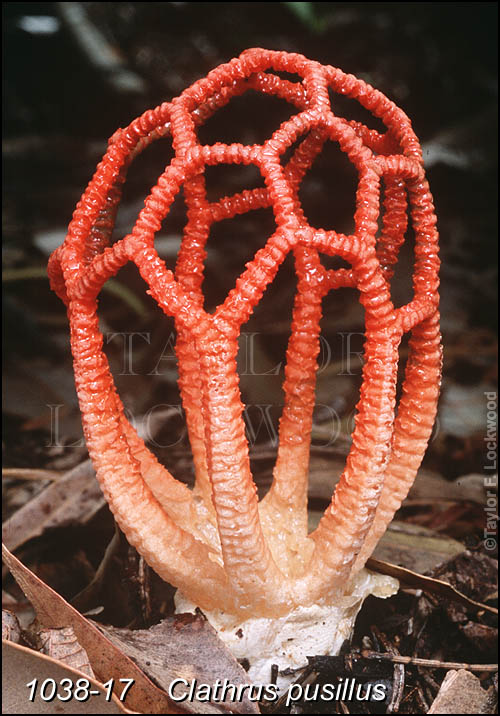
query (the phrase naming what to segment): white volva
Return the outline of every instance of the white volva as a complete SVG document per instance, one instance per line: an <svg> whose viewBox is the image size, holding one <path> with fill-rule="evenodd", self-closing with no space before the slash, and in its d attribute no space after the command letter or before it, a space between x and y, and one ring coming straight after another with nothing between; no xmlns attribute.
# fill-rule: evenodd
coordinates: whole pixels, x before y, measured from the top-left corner
<svg viewBox="0 0 500 716"><path fill-rule="evenodd" d="M307 665L307 656L334 655L338 654L343 642L351 637L357 615L366 597L370 595L386 599L396 593L399 585L396 579L363 569L354 576L348 587L348 591L337 600L335 605L314 605L307 607L298 607L287 615L275 619L259 617L240 620L237 616L218 610L204 611L206 618L216 630L220 639L226 644L236 659L247 659L250 665L248 673L249 680L257 684L269 684L271 680L271 664L277 664L280 672L288 668L297 669ZM197 606L177 590L175 601L177 613L194 612ZM293 680L293 676L280 676L277 681L280 688L286 688Z"/></svg>

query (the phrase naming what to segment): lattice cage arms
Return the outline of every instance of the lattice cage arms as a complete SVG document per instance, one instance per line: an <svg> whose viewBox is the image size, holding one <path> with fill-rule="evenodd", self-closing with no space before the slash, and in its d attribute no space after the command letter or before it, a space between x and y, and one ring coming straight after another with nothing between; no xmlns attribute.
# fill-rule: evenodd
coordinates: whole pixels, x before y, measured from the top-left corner
<svg viewBox="0 0 500 716"><path fill-rule="evenodd" d="M52 287L68 305L75 376L86 440L102 489L121 529L150 565L201 607L251 615L277 616L301 605L326 602L363 566L412 484L428 442L435 417L440 380L441 354L438 315L438 237L432 199L423 170L421 149L407 116L382 94L355 77L295 54L253 48L209 73L172 101L149 111L112 136L108 150L76 208L65 241L48 263ZM175 318L180 388L195 465L196 483L193 492L161 466L126 419L103 349L96 311L98 295L105 281L132 260L164 313ZM307 535L307 478L323 296L338 287L356 287L366 315L363 380L350 453L336 491L315 532ZM297 285L284 381L285 403L280 422L278 454L271 489L260 504L250 470L236 366L239 333L290 251L294 257ZM204 310L203 278L206 241L213 223L264 207L273 208L276 230L245 268L222 304L211 315ZM355 228L351 236L311 227L298 200L300 183L327 141L336 142L357 170ZM297 111L262 144L200 144L197 129L216 111L249 89L289 101ZM152 189L131 233L110 246L110 239L128 165L147 145L166 134L172 137L175 155ZM207 200L204 167L225 164L252 164L261 172L266 186L213 201ZM155 236L182 186L188 217L174 273L160 259L154 245ZM396 309L391 299L390 282L410 216L415 236L413 300ZM335 94L351 97L384 123L384 134L335 114ZM396 409L398 350L403 334L412 331L401 399ZM343 258L352 268L325 269L319 254ZM275 73L292 72L302 79L294 83ZM288 162L282 157L295 144Z"/></svg>

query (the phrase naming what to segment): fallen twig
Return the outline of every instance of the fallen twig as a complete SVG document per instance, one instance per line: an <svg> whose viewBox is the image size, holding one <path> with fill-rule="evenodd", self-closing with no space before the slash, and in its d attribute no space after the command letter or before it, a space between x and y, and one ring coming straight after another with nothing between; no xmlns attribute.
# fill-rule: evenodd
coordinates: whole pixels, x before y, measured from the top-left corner
<svg viewBox="0 0 500 716"><path fill-rule="evenodd" d="M498 609L472 599L460 592L447 582L423 575L417 573L405 568L383 561L373 558L367 560L366 565L368 569L395 577L401 582L412 587L421 589L427 592L439 595L462 604L470 608L486 611L498 616Z"/></svg>
<svg viewBox="0 0 500 716"><path fill-rule="evenodd" d="M498 664L470 664L458 662L447 662L431 659L426 659L376 652L364 649L361 653L364 658L370 659L387 661L395 663L433 668L452 669L457 670L462 669L470 671L474 671L481 672L481 671L494 672L498 671Z"/></svg>
<svg viewBox="0 0 500 716"><path fill-rule="evenodd" d="M405 682L405 673L404 664L394 660L393 685L391 700L386 709L386 713L398 713L404 690ZM388 654L395 657L400 656L399 652L386 636L375 626L371 626L372 633L383 646Z"/></svg>
<svg viewBox="0 0 500 716"><path fill-rule="evenodd" d="M23 468L2 468L2 478L11 478L23 480L43 480L52 481L57 480L64 476L67 472L61 471L43 469Z"/></svg>

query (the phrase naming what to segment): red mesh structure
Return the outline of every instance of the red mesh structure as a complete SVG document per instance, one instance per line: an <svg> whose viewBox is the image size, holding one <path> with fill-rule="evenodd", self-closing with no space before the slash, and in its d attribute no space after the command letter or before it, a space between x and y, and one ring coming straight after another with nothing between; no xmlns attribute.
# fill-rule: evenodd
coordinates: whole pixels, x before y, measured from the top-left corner
<svg viewBox="0 0 500 716"><path fill-rule="evenodd" d="M413 482L432 430L439 389L441 362L438 307L438 237L432 199L423 170L421 149L407 116L381 93L355 77L295 54L253 48L209 73L174 100L146 113L112 136L108 150L76 208L64 243L52 256L48 267L53 289L67 303L76 382L88 447L105 495L121 528L153 568L203 607L266 615L285 613L295 605L326 601L364 564ZM175 318L180 387L196 471L196 485L192 492L160 465L126 419L102 347L96 311L98 295L105 281L132 260L164 313ZM365 312L365 334L363 380L351 448L342 477L316 531L307 535L307 480L322 301L327 292L340 287L356 287ZM271 490L259 504L250 469L236 365L239 332L290 251L294 256L297 286L284 382L285 403L280 423L278 455ZM203 277L206 242L213 223L263 207L273 207L276 228L239 277L223 303L211 315L203 309ZM301 182L327 141L336 142L358 172L354 233L349 235L311 227L302 210L298 195ZM263 144L201 144L196 131L213 113L249 89L283 98L297 109ZM134 157L157 138L171 134L175 155L152 189L130 235L109 244L126 171ZM204 167L222 164L255 164L266 185L214 201L207 200ZM155 250L154 238L182 186L188 216L174 272L168 269ZM391 299L390 282L410 217L415 237L413 299L397 309ZM386 125L384 134L335 114L335 94L355 99ZM396 407L398 350L403 334L412 332L402 394ZM352 268L327 270L319 255L342 257ZM277 72L299 74L301 81L284 80ZM282 158L293 144L290 160Z"/></svg>

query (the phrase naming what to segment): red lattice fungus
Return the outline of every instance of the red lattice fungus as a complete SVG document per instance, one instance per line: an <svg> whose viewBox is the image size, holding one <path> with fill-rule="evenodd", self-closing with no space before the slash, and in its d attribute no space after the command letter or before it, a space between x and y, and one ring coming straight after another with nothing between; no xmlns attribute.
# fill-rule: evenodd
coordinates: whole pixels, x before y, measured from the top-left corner
<svg viewBox="0 0 500 716"><path fill-rule="evenodd" d="M364 564L412 484L427 444L435 417L440 379L441 353L438 320L438 237L432 200L424 174L421 149L407 116L382 94L357 78L297 55L254 48L209 73L174 100L152 109L112 136L108 150L75 211L64 244L52 255L49 266L52 287L67 304L77 388L87 443L101 486L120 527L150 565L201 607L252 616L280 616L301 605L327 603ZM158 463L126 419L104 354L96 312L98 295L105 281L130 260L135 263L163 312L175 318L180 387L194 459L197 484L192 492ZM307 534L307 479L322 300L330 290L345 286L358 289L366 321L363 379L351 450L335 493L315 532ZM272 488L259 504L250 469L236 367L238 334L288 253L293 252L298 281L284 383L285 403L280 423L280 441ZM203 263L211 224L262 207L272 207L277 229L249 263L224 302L210 315L203 309ZM354 231L351 236L310 227L297 198L301 181L328 139L337 143L358 172ZM201 145L196 130L209 116L248 89L285 99L298 111L261 145L223 144ZM175 156L151 191L131 233L110 246L110 236L129 162L155 139L171 134ZM253 164L261 171L266 187L248 190L212 203L206 197L204 167L218 164ZM182 186L189 213L174 273L167 269L154 248L154 237ZM415 236L414 298L396 310L391 300L389 283L407 225L409 211ZM335 114L335 93L352 98L381 120L387 129L383 134ZM412 331L401 399L396 409L397 352L403 334ZM352 267L328 271L320 261L320 253L343 258ZM291 83L274 72L297 74L303 81ZM280 160L293 143L295 149L285 167ZM381 237L376 238L381 211Z"/></svg>

